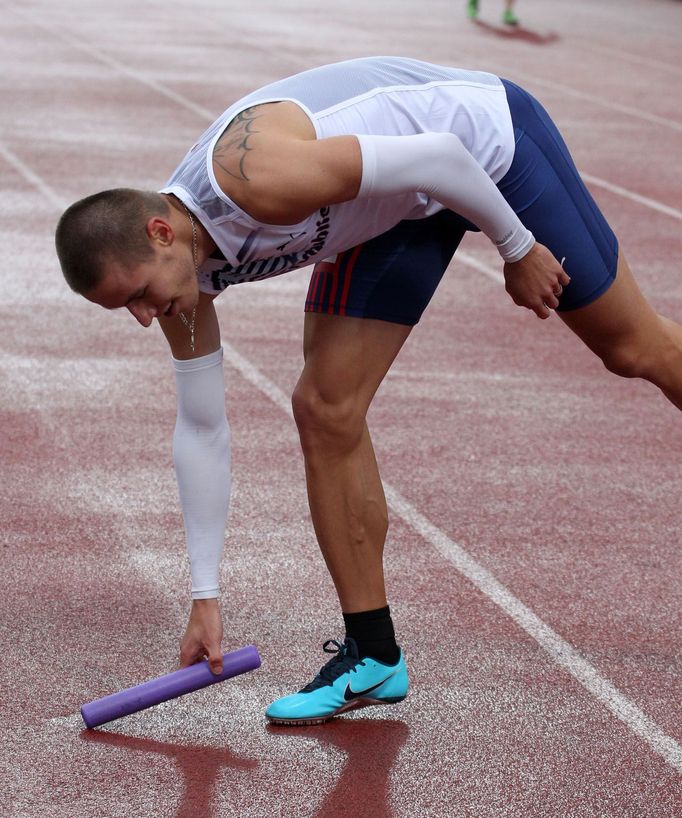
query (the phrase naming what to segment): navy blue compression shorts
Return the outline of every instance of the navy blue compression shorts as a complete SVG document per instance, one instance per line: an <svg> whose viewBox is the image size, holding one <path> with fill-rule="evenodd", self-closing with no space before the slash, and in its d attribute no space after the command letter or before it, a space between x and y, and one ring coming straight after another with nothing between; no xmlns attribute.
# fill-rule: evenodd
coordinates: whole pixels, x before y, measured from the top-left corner
<svg viewBox="0 0 682 818"><path fill-rule="evenodd" d="M546 111L531 95L511 82L503 80L511 113L515 136L515 153L511 167L498 186L507 201L539 242L549 248L557 260L565 259L564 268L572 279L560 298L559 311L576 309L591 303L606 291L615 279L618 259L618 241L581 179L562 137Z"/></svg>
<svg viewBox="0 0 682 818"><path fill-rule="evenodd" d="M572 278L560 298L559 311L572 310L589 304L606 291L616 277L618 246L616 238L581 179L563 140L548 114L532 96L511 82L503 80L509 104L515 136L515 153L509 171L497 185L505 198L539 242L549 248ZM458 214L445 209L426 219L402 221L388 231L329 260L315 264L305 307L305 311L377 319L408 325L416 324L430 301L465 232L477 229Z"/></svg>

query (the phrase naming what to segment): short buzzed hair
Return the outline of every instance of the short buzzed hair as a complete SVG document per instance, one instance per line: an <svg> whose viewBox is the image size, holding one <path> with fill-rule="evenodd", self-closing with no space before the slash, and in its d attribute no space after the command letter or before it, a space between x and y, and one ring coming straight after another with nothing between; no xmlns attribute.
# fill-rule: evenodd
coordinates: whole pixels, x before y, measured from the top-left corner
<svg viewBox="0 0 682 818"><path fill-rule="evenodd" d="M155 192L124 188L117 188L96 193L72 204L62 215L57 226L55 240L57 253L65 279L74 292L85 295L97 287L102 279L105 261L114 259L127 267L149 260L154 253L146 232L147 220L155 215L168 217L171 208L163 195Z"/></svg>

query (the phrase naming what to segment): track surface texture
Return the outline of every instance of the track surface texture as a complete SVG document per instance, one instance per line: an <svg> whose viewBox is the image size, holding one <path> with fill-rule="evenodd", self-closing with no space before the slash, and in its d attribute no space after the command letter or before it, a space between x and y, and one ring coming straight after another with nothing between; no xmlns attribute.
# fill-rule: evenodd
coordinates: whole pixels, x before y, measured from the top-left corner
<svg viewBox="0 0 682 818"><path fill-rule="evenodd" d="M677 0L519 0L520 30L500 26L501 0L482 0L480 21L467 20L463 0L347 2L333 5L305 0L249 3L30 0L0 4L0 202L3 257L0 294L0 513L1 517L0 814L3 818L278 818L671 818L682 815L681 561L679 544L682 426L676 410L648 384L612 377L554 316L545 323L513 305L501 286L498 254L482 236L468 236L430 307L377 396L369 420L392 510L386 567L391 607L411 672L412 692L400 706L362 710L315 728L268 728L263 711L271 699L302 687L323 664L322 641L343 635L341 618L308 518L302 461L288 400L301 366L302 309L310 270L232 289L216 301L226 350L227 399L234 439L234 493L222 576L226 651L254 642L264 659L259 670L89 732L77 713L81 703L173 670L189 607L189 582L170 446L175 411L172 367L158 326L145 331L126 313L106 313L67 291L53 251L53 231L62 207L98 189L127 185L159 189L199 132L235 98L266 82L321 63L370 54L397 54L492 71L522 84L542 100L562 130L580 169L617 235L643 290L661 312L682 321L682 3Z"/></svg>

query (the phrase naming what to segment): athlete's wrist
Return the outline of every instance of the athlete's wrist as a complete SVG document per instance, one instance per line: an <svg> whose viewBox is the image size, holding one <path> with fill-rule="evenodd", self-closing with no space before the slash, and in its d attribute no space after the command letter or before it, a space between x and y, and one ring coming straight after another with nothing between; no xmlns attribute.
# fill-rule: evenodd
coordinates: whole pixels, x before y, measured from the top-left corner
<svg viewBox="0 0 682 818"><path fill-rule="evenodd" d="M501 256L506 263L512 264L520 261L528 255L535 245L536 241L532 232L523 227L506 240L497 246Z"/></svg>
<svg viewBox="0 0 682 818"><path fill-rule="evenodd" d="M219 600L219 595L217 591L208 591L204 592L193 592L191 597L193 606L201 607L205 605L209 605L212 603L217 604Z"/></svg>

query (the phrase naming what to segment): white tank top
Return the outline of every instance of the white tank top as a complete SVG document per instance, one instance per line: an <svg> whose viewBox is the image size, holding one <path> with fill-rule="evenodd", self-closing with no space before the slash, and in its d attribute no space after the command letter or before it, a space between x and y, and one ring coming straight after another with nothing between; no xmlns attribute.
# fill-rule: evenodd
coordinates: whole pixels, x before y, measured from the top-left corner
<svg viewBox="0 0 682 818"><path fill-rule="evenodd" d="M383 233L402 220L424 218L444 208L441 204L418 192L380 199L359 199L324 207L294 225L270 225L257 221L238 207L217 185L211 162L215 144L234 117L248 107L266 102L289 101L296 103L310 117L318 138L350 134L409 135L427 132L453 132L496 183L510 167L514 152L514 133L504 88L498 76L482 72L468 71L397 57L375 57L347 61L316 68L263 87L233 104L208 128L184 158L161 192L175 194L200 220L225 258L209 258L199 272L199 289L212 294L232 284L262 279L317 262Z"/></svg>

